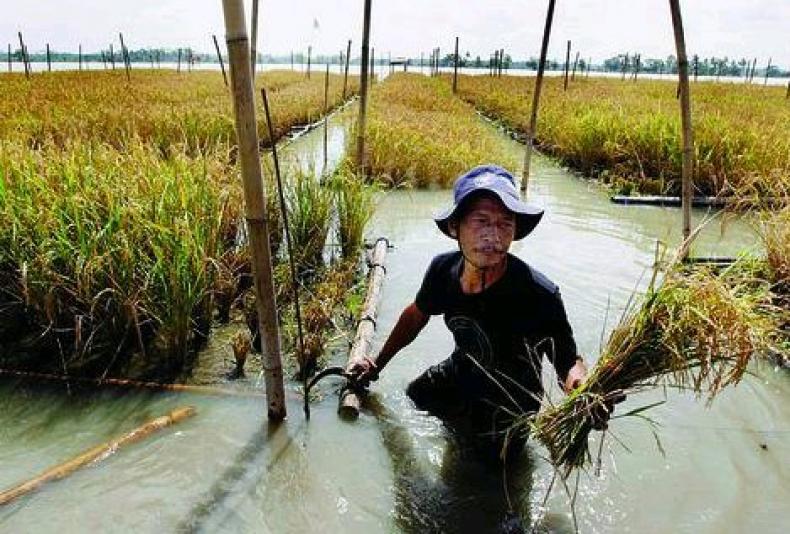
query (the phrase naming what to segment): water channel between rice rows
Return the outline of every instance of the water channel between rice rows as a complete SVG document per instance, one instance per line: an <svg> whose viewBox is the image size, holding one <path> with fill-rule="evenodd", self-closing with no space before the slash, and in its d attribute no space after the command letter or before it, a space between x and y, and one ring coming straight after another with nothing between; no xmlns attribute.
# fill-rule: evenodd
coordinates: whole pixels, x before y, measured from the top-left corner
<svg viewBox="0 0 790 534"><path fill-rule="evenodd" d="M297 393L290 395L288 421L277 428L268 427L262 400L169 393L102 390L88 395L67 395L65 388L0 384L0 488L5 488L180 405L195 405L197 416L0 509L0 532L165 532L169 531L284 532L481 531L502 521L503 496L496 476L454 459L440 422L414 409L403 390L412 378L450 353L453 343L440 318L434 318L420 337L392 362L374 388L378 414L365 413L354 423L343 422L336 416L337 396L330 379L321 383L323 398L312 405L312 419L305 423ZM790 377L765 361L737 387L723 393L710 408L688 395L669 391L666 403L652 410L666 456L661 455L648 424L630 417L612 422L611 429L631 452L610 438L605 441L602 473L581 475L576 509L581 532L781 532L786 527L790 497ZM681 217L678 209L612 205L605 190L560 168L549 159L535 158L529 199L547 209L540 227L511 250L559 283L581 353L591 362L597 356L602 337L611 329L632 293L647 286L657 239L676 245ZM388 237L392 243L375 347L379 347L403 307L412 300L432 255L454 247L432 224L430 216L450 202L449 191L399 191L382 193L368 235ZM532 444L526 469L516 474L523 486L519 498L525 522L538 517L543 531L570 532L573 528L566 494L556 486L544 509L540 506L552 475L539 447ZM708 224L697 243L696 254L728 256L755 246L756 239L746 222L734 221ZM323 134L319 128L290 144L284 157L321 170ZM336 163L344 151L352 111L332 116L329 134L330 165ZM659 392L627 400L618 410L626 411L661 398ZM523 147L502 135L502 143L521 155ZM694 211L696 222L707 212ZM554 383L549 371L545 383Z"/></svg>

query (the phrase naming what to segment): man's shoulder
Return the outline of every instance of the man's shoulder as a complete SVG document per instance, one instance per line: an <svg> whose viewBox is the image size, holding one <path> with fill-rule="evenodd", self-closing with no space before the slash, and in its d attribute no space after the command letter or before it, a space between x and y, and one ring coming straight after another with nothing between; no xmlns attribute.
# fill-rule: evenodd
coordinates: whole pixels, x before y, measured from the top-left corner
<svg viewBox="0 0 790 534"><path fill-rule="evenodd" d="M518 286L528 288L543 296L556 296L559 292L559 287L549 277L519 258L513 255L509 255L509 261L512 268L514 279Z"/></svg>
<svg viewBox="0 0 790 534"><path fill-rule="evenodd" d="M461 252L456 250L457 251L450 251L436 255L431 262L428 269L431 272L442 271L446 271L459 264L462 258Z"/></svg>

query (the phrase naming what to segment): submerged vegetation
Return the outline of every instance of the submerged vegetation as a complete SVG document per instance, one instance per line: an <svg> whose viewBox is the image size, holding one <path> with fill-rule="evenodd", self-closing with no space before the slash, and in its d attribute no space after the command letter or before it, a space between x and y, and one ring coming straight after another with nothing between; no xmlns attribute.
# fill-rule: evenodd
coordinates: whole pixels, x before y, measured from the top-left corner
<svg viewBox="0 0 790 534"><path fill-rule="evenodd" d="M456 177L475 165L492 162L514 170L518 163L511 153L506 152L497 134L480 121L473 108L454 97L450 88L442 80L415 74L398 73L388 77L372 91L366 136L368 169L371 175L390 185L404 184L416 187L450 187Z"/></svg>
<svg viewBox="0 0 790 534"><path fill-rule="evenodd" d="M235 160L235 138L229 95L218 73L135 72L130 85L119 72L42 74L33 85L20 76L4 77L0 82L0 133L0 344L2 365L77 373L170 377L189 367L196 351L209 335L214 321L226 322L251 291L250 262L243 225L241 185ZM298 269L311 275L302 280L306 296L305 321L316 327L313 353L323 349L333 314L352 288L362 241L357 239L345 253L347 261L326 263L325 239L335 217L336 203L348 211L347 202L336 201L333 189L321 187L317 176L286 169L285 194L294 217ZM276 136L283 136L294 125L315 121L323 110L323 76L307 81L300 73L266 73L258 79L271 90ZM270 170L265 170L270 237L282 304L288 305L290 281L286 276L283 222ZM330 85L330 106L338 105L343 81L335 74ZM359 212L355 223L362 229L370 216ZM288 313L281 313L281 321L292 321Z"/></svg>
<svg viewBox="0 0 790 534"><path fill-rule="evenodd" d="M535 139L539 148L574 169L613 184L622 193L634 191L649 194L679 194L682 157L681 131L675 84L662 81L624 81L609 79L583 79L573 82L565 93L561 78L546 78ZM694 186L698 195L718 195L749 199L753 204L764 198L790 198L790 114L783 88L702 83L692 85L692 118L694 126L695 155ZM459 82L459 95L482 112L519 134L524 134L528 128L534 80L521 77L502 77L464 76Z"/></svg>

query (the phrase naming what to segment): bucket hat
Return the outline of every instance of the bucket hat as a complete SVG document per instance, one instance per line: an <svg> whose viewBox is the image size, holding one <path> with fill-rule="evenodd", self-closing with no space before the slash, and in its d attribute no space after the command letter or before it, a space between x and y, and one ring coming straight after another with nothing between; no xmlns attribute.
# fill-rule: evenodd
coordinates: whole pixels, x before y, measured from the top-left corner
<svg viewBox="0 0 790 534"><path fill-rule="evenodd" d="M516 216L516 227L514 240L519 240L531 233L543 216L543 209L520 200L514 177L505 169L499 166L487 164L475 167L456 179L453 189L454 199L454 204L433 219L440 230L449 237L453 237L449 231L449 223L456 215L458 208L465 199L475 192L487 191L497 195L507 209Z"/></svg>

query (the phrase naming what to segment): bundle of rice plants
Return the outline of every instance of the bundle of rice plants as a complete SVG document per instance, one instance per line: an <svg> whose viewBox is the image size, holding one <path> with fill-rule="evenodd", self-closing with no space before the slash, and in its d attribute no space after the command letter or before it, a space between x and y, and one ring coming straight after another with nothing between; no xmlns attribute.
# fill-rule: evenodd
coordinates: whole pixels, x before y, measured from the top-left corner
<svg viewBox="0 0 790 534"><path fill-rule="evenodd" d="M295 177L285 185L285 193L287 207L289 215L289 227L287 231L291 234L294 258L296 263L298 275L304 279L308 278L323 266L323 254L332 215L332 191L322 186L318 178L313 174L297 170Z"/></svg>

